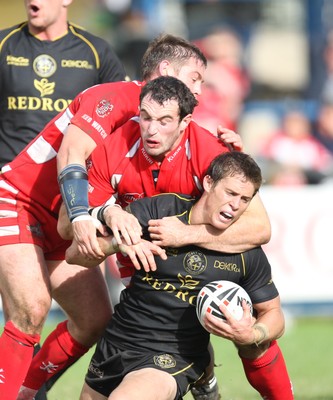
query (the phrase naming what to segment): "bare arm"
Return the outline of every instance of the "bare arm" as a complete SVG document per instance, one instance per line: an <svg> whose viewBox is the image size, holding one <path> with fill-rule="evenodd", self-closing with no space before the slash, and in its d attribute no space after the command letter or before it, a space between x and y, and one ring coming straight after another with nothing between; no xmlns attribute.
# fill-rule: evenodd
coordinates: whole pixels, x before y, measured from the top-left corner
<svg viewBox="0 0 333 400"><path fill-rule="evenodd" d="M62 141L57 157L57 163L58 173L60 173L64 168L70 164L79 164L85 167L85 162L92 152L96 146L95 142L92 138L79 128L74 125L69 125L65 134Z"/></svg>
<svg viewBox="0 0 333 400"><path fill-rule="evenodd" d="M158 246L146 240L141 240L137 244L129 246L124 243L119 244L113 235L97 237L95 232L96 240L103 256L97 256L93 257L89 254L83 254L78 244L74 238L71 245L66 252L66 261L70 264L77 264L86 267L94 267L98 265L109 256L120 251L130 258L135 268L139 269L143 268L145 271L156 270L155 255L160 257L165 260L167 258L165 250ZM57 230L61 237L67 240L71 240L73 237L73 227L68 218L64 205L62 205L60 209ZM105 234L104 228L102 225L99 229ZM133 216L127 213L129 215L133 218Z"/></svg>
<svg viewBox="0 0 333 400"><path fill-rule="evenodd" d="M101 237L97 238L100 248L104 253L104 257L102 259L88 257L82 254L79 249L76 241L74 239L71 245L66 251L66 261L70 264L78 264L88 268L97 266L109 256L120 251L125 255L127 255L131 260L135 268L139 271L142 267L147 272L156 270L156 265L154 255L159 256L164 260L167 258L165 250L146 240L142 240L137 244L129 246L123 243L119 245L116 241L113 236L108 236L106 237Z"/></svg>
<svg viewBox="0 0 333 400"><path fill-rule="evenodd" d="M252 200L248 208L240 218L227 229L223 231L216 230L211 225L186 225L182 223L176 217L170 217L159 220L153 220L149 221L149 231L154 243L160 246L180 247L189 244L194 244L204 248L229 253L237 253L242 252L266 243L270 240L271 232L271 227L268 215L258 194Z"/></svg>
<svg viewBox="0 0 333 400"><path fill-rule="evenodd" d="M237 320L231 315L223 304L219 305L221 310L227 319L227 323L218 318L212 316L211 314L207 313L204 320L208 330L212 333L216 335L232 341L239 347L241 346L264 345L282 336L284 329L284 318L280 302L280 297L274 299L253 305L258 314L255 323L251 315L249 305L243 304L244 314L241 320Z"/></svg>
<svg viewBox="0 0 333 400"><path fill-rule="evenodd" d="M57 167L59 177L62 172L65 173L66 169L71 166L81 166L81 172L84 174L86 170L86 161L96 146L95 141L81 129L74 125L69 125L62 141L57 157ZM101 258L103 254L100 249L96 239L96 230L94 225L88 217L85 219L81 217L81 220L73 224L73 233L83 252L89 253L93 256L98 256ZM88 204L88 190L87 187L80 190L80 195L76 192L76 197L81 197L82 204ZM63 186L62 190L63 200L65 200L66 189ZM83 185L87 185L87 176ZM71 202L67 200L67 205ZM69 208L67 211L70 214Z"/></svg>

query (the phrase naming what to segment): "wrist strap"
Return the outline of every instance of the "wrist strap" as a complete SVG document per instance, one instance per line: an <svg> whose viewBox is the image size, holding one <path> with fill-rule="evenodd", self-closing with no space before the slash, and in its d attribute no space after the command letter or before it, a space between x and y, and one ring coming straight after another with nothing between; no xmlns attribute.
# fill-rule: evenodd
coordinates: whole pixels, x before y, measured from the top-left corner
<svg viewBox="0 0 333 400"><path fill-rule="evenodd" d="M259 323L257 323L253 325L254 333L254 337L253 344L257 347L266 340L267 340L268 336L269 336L268 329L265 324ZM259 333L259 337L257 339L255 332L256 331L260 332Z"/></svg>
<svg viewBox="0 0 333 400"><path fill-rule="evenodd" d="M91 207L88 211L89 214L93 217L97 219L104 225L106 225L106 223L104 215L104 211L109 207L116 207L121 208L121 206L117 204L104 204L106 205L92 208Z"/></svg>

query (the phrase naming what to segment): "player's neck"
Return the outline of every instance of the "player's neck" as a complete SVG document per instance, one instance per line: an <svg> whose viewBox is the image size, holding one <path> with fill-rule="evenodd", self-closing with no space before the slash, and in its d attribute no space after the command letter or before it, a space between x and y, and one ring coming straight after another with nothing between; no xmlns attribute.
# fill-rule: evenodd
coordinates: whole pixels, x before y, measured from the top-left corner
<svg viewBox="0 0 333 400"><path fill-rule="evenodd" d="M193 205L190 211L189 223L192 225L196 225L203 224L205 223L204 216L204 206L203 202L199 200Z"/></svg>
<svg viewBox="0 0 333 400"><path fill-rule="evenodd" d="M67 22L63 23L58 23L48 27L45 29L40 28L40 29L31 25L29 25L29 32L34 36L40 40L44 41L48 40L49 41L53 41L58 39L61 37L66 35L68 31L68 26Z"/></svg>

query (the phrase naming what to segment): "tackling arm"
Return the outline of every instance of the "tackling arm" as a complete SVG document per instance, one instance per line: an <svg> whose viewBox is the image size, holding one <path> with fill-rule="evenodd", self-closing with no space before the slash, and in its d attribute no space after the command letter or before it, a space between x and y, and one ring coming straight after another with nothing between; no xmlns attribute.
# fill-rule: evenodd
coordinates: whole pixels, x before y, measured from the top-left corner
<svg viewBox="0 0 333 400"><path fill-rule="evenodd" d="M238 253L243 252L266 243L270 240L271 232L271 227L268 215L258 194L252 200L248 208L240 218L224 231L218 230L209 225L185 225L176 218L166 218L159 220L153 220L149 221L149 231L154 243L160 246L180 247L189 244L194 244L204 248L229 253Z"/></svg>
<svg viewBox="0 0 333 400"><path fill-rule="evenodd" d="M66 208L68 216L72 222L77 221L73 228L74 236L79 244L82 251L91 253L92 255L102 257L102 253L98 245L95 237L96 233L95 227L88 215L88 177L86 169L86 160L97 145L94 140L82 130L74 125L69 125L62 141L57 157L58 178L60 189Z"/></svg>
<svg viewBox="0 0 333 400"><path fill-rule="evenodd" d="M62 141L57 157L57 162L58 174L67 166L71 164L78 164L84 167L86 160L90 155L96 146L95 141L81 129L74 125L69 125L65 134Z"/></svg>
<svg viewBox="0 0 333 400"><path fill-rule="evenodd" d="M128 245L124 243L119 244L113 235L108 235L99 221L95 218L91 217L95 222L99 223L98 231L106 236L95 237L103 256L93 257L89 254L83 254L75 238L66 252L66 261L70 264L77 264L86 267L93 267L98 265L109 256L120 251L131 259L134 266L138 270L142 268L146 271L156 270L156 265L154 256L159 256L164 260L167 258L165 250L158 246L148 241L142 239L137 243L133 245ZM64 205L62 205L60 209L57 230L61 237L66 240L71 240L73 237L73 227L68 218ZM135 217L121 209L122 213L128 214L132 218L136 218Z"/></svg>

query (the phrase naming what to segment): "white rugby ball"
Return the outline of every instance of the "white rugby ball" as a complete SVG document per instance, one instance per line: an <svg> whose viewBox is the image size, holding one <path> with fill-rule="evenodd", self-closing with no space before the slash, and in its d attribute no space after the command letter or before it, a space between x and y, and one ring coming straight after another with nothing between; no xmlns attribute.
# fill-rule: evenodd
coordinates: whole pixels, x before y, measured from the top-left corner
<svg viewBox="0 0 333 400"><path fill-rule="evenodd" d="M241 319L243 315L242 300L246 300L247 304L249 304L251 309L251 314L253 311L252 302L247 292L239 285L233 282L225 280L217 280L209 283L202 288L197 298L196 309L197 317L204 328L203 318L207 312L216 317L220 318L226 322L224 314L220 311L219 306L222 302L226 306L228 310L237 320Z"/></svg>

